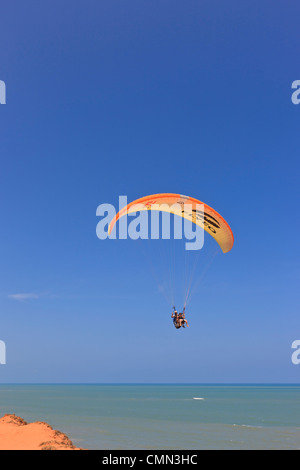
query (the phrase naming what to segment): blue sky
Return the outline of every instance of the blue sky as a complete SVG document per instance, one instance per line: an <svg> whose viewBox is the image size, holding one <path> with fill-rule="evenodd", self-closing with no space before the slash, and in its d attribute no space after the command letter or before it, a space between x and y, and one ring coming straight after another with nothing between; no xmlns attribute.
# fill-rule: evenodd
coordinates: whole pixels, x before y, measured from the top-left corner
<svg viewBox="0 0 300 470"><path fill-rule="evenodd" d="M18 0L1 5L0 50L0 79L6 82L8 103L0 108L1 209L0 256L0 337L7 345L7 365L0 367L0 382L300 382L300 366L291 365L291 343L299 337L299 303L298 190L300 106L291 104L292 82L300 78L298 54L300 6L291 1L181 1L109 0L25 2ZM100 241L96 236L96 207L103 202L117 205L119 195L127 195L129 201L156 192L174 192L196 197L215 208L230 223L236 239L231 253L216 256L190 303L188 314L191 328L177 332L170 322L170 309L155 283L143 252L151 259L163 281L166 268L161 256L162 244L127 241ZM198 267L200 276L215 245L207 237ZM182 260L178 247L178 271Z"/></svg>

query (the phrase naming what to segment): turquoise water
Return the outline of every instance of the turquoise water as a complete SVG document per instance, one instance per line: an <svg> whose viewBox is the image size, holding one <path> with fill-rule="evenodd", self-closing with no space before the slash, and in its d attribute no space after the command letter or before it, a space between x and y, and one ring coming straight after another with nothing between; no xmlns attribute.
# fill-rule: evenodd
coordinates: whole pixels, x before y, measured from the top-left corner
<svg viewBox="0 0 300 470"><path fill-rule="evenodd" d="M300 449L300 386L294 385L267 386L209 385L0 385L0 415L13 412L28 421L46 421L54 428L66 433L77 446L89 449L104 449L108 450L123 449L255 449Z"/></svg>

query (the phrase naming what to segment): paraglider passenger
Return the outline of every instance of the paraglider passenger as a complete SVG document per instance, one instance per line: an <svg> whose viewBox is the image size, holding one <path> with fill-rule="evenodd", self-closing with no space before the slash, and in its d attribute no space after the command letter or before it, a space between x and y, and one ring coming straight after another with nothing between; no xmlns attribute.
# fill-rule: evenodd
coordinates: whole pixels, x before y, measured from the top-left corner
<svg viewBox="0 0 300 470"><path fill-rule="evenodd" d="M185 318L185 308L184 308L182 313L178 313L175 306L171 316L172 320L173 318L173 323L176 329L178 329L182 327L185 328L185 326L189 327L187 320Z"/></svg>
<svg viewBox="0 0 300 470"><path fill-rule="evenodd" d="M181 324L182 327L185 328L185 326L189 327L188 323L185 317L185 308L184 306L183 312L179 314L179 317Z"/></svg>

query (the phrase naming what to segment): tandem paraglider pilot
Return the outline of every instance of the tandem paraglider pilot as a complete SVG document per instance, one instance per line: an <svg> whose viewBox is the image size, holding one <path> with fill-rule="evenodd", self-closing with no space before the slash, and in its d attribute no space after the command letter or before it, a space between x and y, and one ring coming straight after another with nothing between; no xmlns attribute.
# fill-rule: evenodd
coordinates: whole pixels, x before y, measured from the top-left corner
<svg viewBox="0 0 300 470"><path fill-rule="evenodd" d="M185 318L185 306L182 313L178 313L175 307L173 307L173 311L171 317L173 319L173 323L176 329L178 329L182 327L185 328L185 326L189 327L187 320Z"/></svg>

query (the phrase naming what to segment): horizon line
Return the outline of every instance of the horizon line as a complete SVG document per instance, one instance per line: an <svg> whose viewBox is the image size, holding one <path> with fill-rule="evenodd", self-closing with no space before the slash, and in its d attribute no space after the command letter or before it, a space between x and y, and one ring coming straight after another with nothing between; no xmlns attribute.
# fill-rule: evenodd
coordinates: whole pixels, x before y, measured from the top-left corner
<svg viewBox="0 0 300 470"><path fill-rule="evenodd" d="M129 385L165 385L163 386L171 385L184 386L188 385L207 386L300 386L300 382L234 382L4 382L0 382L0 386L3 385L83 385L123 385L121 386Z"/></svg>

